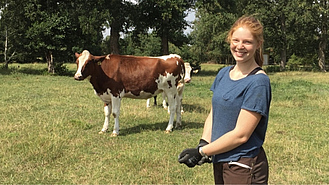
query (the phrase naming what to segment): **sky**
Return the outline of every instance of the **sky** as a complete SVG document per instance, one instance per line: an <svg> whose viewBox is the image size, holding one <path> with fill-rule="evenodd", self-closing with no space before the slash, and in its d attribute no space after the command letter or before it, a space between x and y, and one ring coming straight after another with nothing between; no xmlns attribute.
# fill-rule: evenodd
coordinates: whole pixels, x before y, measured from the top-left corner
<svg viewBox="0 0 329 185"><path fill-rule="evenodd" d="M188 10L188 14L186 18L184 19L186 20L190 23L195 20L195 10L190 10L189 12ZM183 32L186 34L190 33L192 30L190 27L186 27L188 28Z"/></svg>

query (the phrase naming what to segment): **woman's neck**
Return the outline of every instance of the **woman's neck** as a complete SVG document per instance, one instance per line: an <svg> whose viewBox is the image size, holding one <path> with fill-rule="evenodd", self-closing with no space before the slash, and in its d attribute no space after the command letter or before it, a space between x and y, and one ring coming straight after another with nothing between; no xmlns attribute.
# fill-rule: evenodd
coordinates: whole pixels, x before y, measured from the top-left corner
<svg viewBox="0 0 329 185"><path fill-rule="evenodd" d="M251 71L260 66L255 62L249 62L247 63L237 63L234 67L230 72L230 75L231 79L236 80L242 79L243 78L247 76Z"/></svg>

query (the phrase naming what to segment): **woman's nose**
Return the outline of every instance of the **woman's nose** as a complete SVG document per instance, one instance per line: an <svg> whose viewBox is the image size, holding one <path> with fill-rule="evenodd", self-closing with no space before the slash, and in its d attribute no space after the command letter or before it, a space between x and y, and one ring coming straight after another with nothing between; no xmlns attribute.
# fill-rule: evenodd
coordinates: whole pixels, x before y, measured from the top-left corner
<svg viewBox="0 0 329 185"><path fill-rule="evenodd" d="M243 43L242 42L238 42L236 46L238 50L239 49L243 49L244 47Z"/></svg>

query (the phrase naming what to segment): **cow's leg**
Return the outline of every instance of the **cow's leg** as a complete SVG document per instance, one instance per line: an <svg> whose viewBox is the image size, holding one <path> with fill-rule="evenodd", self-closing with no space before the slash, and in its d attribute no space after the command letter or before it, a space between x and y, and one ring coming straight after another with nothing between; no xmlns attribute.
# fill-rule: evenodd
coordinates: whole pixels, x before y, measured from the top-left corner
<svg viewBox="0 0 329 185"><path fill-rule="evenodd" d="M157 96L154 96L154 106L157 106Z"/></svg>
<svg viewBox="0 0 329 185"><path fill-rule="evenodd" d="M105 133L108 129L109 122L111 111L112 107L111 109L111 104L104 104L104 111L105 119L102 130L98 133L100 134Z"/></svg>
<svg viewBox="0 0 329 185"><path fill-rule="evenodd" d="M181 115L183 112L182 101L183 97L184 83L180 84L178 84L177 90L176 107L176 128L180 126L181 126Z"/></svg>
<svg viewBox="0 0 329 185"><path fill-rule="evenodd" d="M176 95L178 93L171 92L167 92L169 93L166 93L169 105L170 116L167 128L166 129L166 133L170 133L172 131L174 124L173 126L174 120L174 119L176 111L175 108L176 110L176 99L175 101Z"/></svg>
<svg viewBox="0 0 329 185"><path fill-rule="evenodd" d="M150 99L151 98L147 99L146 107L149 108L150 108Z"/></svg>
<svg viewBox="0 0 329 185"><path fill-rule="evenodd" d="M152 98L147 99L146 107L148 108L152 107L150 105L150 100ZM158 105L157 104L157 96L154 96L154 106Z"/></svg>
<svg viewBox="0 0 329 185"><path fill-rule="evenodd" d="M163 103L162 101L162 104L164 109L168 109L168 114L169 112L169 110L167 104L166 97L167 97L164 91L162 94Z"/></svg>
<svg viewBox="0 0 329 185"><path fill-rule="evenodd" d="M114 124L113 133L112 131L111 137L115 137L119 135L119 117L120 113L121 99L117 97L113 97L112 100L112 114L114 118L115 123Z"/></svg>

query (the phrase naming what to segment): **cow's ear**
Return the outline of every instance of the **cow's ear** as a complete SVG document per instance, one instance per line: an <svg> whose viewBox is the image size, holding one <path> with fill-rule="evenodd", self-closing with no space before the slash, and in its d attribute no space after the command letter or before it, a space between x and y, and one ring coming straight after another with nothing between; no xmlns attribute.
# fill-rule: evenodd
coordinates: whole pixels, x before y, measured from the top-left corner
<svg viewBox="0 0 329 185"><path fill-rule="evenodd" d="M77 58L81 55L80 54L76 52L75 55L76 59Z"/></svg>
<svg viewBox="0 0 329 185"><path fill-rule="evenodd" d="M93 62L98 64L99 66L105 58L107 56L97 56L93 58Z"/></svg>

